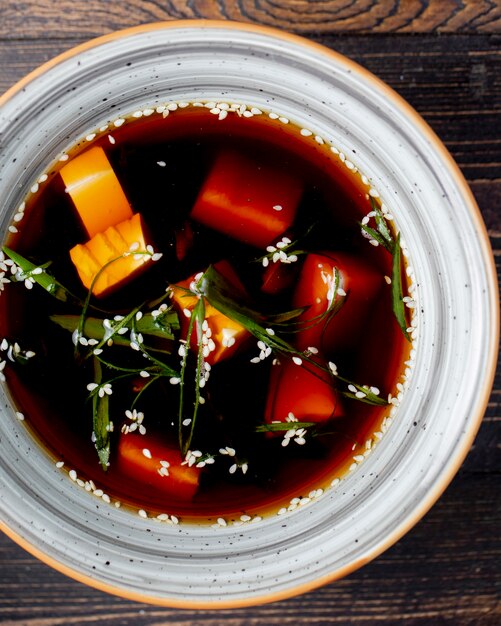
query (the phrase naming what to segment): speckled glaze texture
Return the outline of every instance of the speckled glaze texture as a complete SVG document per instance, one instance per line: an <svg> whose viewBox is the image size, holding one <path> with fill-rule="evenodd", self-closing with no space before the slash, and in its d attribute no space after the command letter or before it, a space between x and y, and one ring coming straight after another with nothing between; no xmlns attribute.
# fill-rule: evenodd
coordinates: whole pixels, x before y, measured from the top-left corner
<svg viewBox="0 0 501 626"><path fill-rule="evenodd" d="M207 100L250 103L267 111L276 111L335 145L367 176L393 215L404 238L417 285L418 329L412 380L389 430L370 456L335 487L306 507L250 525L214 529L209 526L165 525L113 507L83 491L63 473L17 418L6 388L1 390L0 455L0 516L4 530L25 547L55 567L91 585L135 599L172 606L201 607L241 606L288 597L339 577L370 560L398 539L432 504L451 479L467 451L481 419L492 379L497 347L497 293L486 234L474 202L462 178L441 144L415 113L382 83L345 58L298 38L258 27L217 23L183 22L143 27L98 40L56 60L12 90L0 102L0 225L3 235L32 185L78 140L121 115L174 100Z"/></svg>

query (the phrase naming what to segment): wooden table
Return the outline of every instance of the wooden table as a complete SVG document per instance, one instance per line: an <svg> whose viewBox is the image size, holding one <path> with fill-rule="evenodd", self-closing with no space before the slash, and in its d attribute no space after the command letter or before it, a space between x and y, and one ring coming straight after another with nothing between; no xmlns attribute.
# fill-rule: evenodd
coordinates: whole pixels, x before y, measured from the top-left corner
<svg viewBox="0 0 501 626"><path fill-rule="evenodd" d="M22 2L0 0L0 92L47 59L89 38L117 29L158 20L199 17L233 19L272 25L301 34L351 57L390 84L421 113L447 145L469 181L483 214L497 260L501 258L501 7L499 0L383 0L379 2L367 0L200 0L163 2L152 0L26 0ZM501 622L501 413L499 405L501 378L499 370L486 415L475 444L458 476L435 507L406 537L371 564L347 578L299 598L261 607L221 612L172 610L146 606L106 595L74 582L35 560L5 537L0 537L0 622L4 625L43 626L96 623L107 625L182 624L222 624L233 626L300 624L376 624L498 626Z"/></svg>

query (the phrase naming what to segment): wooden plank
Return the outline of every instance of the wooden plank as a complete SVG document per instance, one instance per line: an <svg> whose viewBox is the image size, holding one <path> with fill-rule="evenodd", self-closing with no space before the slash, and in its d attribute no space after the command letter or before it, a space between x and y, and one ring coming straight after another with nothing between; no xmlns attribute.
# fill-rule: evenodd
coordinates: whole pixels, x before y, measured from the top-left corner
<svg viewBox="0 0 501 626"><path fill-rule="evenodd" d="M93 37L119 29L160 20L200 18L236 20L273 26L301 33L400 33L404 32L423 33L441 32L448 33L499 33L501 29L501 7L496 0L409 0L402 2L394 0L358 0L325 0L321 2L277 0L220 0L216 3L212 0L172 0L162 3L151 0L125 0L111 4L108 0L61 0L56 3L51 0L30 0L20 3L13 0L3 0L0 10L0 37L13 39L45 36L51 38L81 36Z"/></svg>
<svg viewBox="0 0 501 626"><path fill-rule="evenodd" d="M461 474L439 502L411 533L375 561L347 578L301 597L261 607L220 612L210 611L183 611L148 606L123 600L92 590L61 575L32 558L6 538L0 538L0 621L3 626L67 626L97 623L110 626L159 624L228 626L322 624L349 624L359 626L375 623L387 626L401 622L413 626L429 626L433 624L496 626L501 622L501 539L499 533L501 505L493 502L493 494L499 486L499 475Z"/></svg>

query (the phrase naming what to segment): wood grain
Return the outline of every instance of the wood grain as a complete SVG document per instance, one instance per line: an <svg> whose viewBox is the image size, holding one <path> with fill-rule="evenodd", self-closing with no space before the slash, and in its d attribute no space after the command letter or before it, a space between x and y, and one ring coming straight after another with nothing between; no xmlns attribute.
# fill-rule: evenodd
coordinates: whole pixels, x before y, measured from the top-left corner
<svg viewBox="0 0 501 626"><path fill-rule="evenodd" d="M281 26L302 33L353 58L389 83L423 115L452 152L474 191L490 234L499 275L501 268L501 7L498 1L350 0L328 1L243 0L139 1L74 0L23 2L0 1L0 92L46 59L88 38L118 28L156 20L180 17L223 17ZM4 537L0 537L0 623L4 626L72 626L98 623L107 626L179 625L238 626L324 625L489 626L501 625L501 508L499 495L501 483L501 367L478 437L458 477L430 513L404 539L372 563L347 578L302 597L262 607L220 612L168 610L134 603L99 593L58 574L31 557Z"/></svg>
<svg viewBox="0 0 501 626"><path fill-rule="evenodd" d="M172 0L165 2L157 0L124 0L112 3L107 0L30 0L23 2L3 0L0 4L0 37L11 39L38 37L71 37L76 35L97 36L114 30L160 20L200 18L211 19L228 19L268 25L303 33L430 33L434 32L453 33L501 33L501 6L498 0L324 0L319 1L297 0L193 0Z"/></svg>

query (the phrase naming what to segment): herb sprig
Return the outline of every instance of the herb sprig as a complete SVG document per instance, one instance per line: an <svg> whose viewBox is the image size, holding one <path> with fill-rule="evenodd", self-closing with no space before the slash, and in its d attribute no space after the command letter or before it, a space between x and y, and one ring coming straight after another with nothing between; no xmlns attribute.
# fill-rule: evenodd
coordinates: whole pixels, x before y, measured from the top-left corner
<svg viewBox="0 0 501 626"><path fill-rule="evenodd" d="M370 197L372 211L368 215L360 224L362 231L370 239L385 248L392 256L391 298L392 302L392 309L396 320L406 339L410 342L410 337L407 328L407 323L403 298L403 291L401 267L402 266L400 236L399 232L395 239L388 225L384 215L381 209L376 202L373 197ZM368 223L370 217L374 217L376 229L369 226Z"/></svg>

